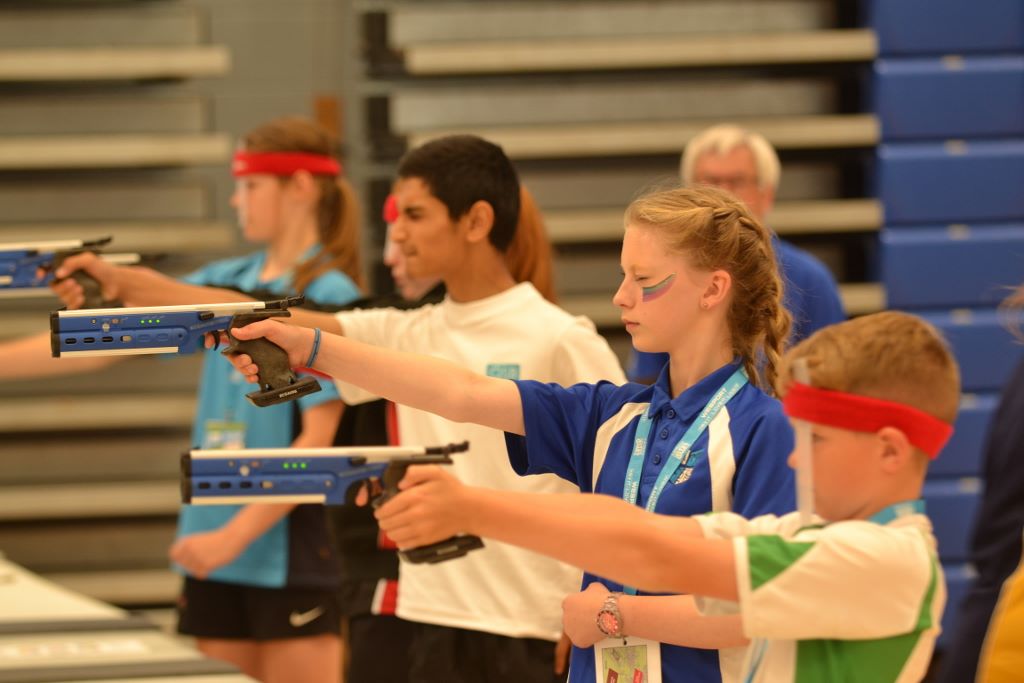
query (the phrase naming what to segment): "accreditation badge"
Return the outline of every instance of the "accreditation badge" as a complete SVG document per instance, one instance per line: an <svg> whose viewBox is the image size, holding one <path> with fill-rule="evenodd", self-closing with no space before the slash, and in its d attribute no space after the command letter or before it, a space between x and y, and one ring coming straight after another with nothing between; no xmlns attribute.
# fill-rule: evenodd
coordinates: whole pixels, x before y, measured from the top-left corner
<svg viewBox="0 0 1024 683"><path fill-rule="evenodd" d="M634 637L623 638L609 638L596 643L594 647L595 661L596 683L662 683L660 652L660 642Z"/></svg>
<svg viewBox="0 0 1024 683"><path fill-rule="evenodd" d="M203 449L240 449L245 447L245 435L246 427L245 423L219 420L207 420L205 424L205 435Z"/></svg>

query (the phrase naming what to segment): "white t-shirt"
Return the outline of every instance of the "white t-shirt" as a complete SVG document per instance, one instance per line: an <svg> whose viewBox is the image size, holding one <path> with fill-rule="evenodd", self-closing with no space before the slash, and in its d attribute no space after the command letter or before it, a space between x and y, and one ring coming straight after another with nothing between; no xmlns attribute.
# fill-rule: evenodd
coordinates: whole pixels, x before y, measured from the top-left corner
<svg viewBox="0 0 1024 683"><path fill-rule="evenodd" d="M441 357L481 374L512 379L531 379L568 385L604 379L620 384L626 380L615 355L587 318L574 317L544 299L530 283L523 283L494 296L468 303L457 303L447 298L442 303L406 311L383 309L338 313L338 319L349 338L381 347ZM401 564L397 616L411 621L487 632L507 636L556 640L561 632L561 599L579 589L580 572L546 557L488 539L485 548L453 561L430 565ZM402 444L436 445L469 440L471 452L454 456L453 473L466 484L513 491L571 492L579 489L553 475L518 477L510 467L503 432L475 425L455 423L424 411L398 406L399 437ZM338 390L347 403L361 403L377 397L352 385L338 381Z"/></svg>
<svg viewBox="0 0 1024 683"><path fill-rule="evenodd" d="M929 519L916 511L905 512L874 521L852 520L801 528L798 512L780 517L768 516L747 520L729 512L696 517L706 537L732 539L735 556L739 601L744 634L752 639L744 665L744 680L756 683L786 683L800 681L843 681L870 683L915 683L925 676L940 626L945 600L945 586ZM697 603L705 613L722 613L737 603L702 598Z"/></svg>

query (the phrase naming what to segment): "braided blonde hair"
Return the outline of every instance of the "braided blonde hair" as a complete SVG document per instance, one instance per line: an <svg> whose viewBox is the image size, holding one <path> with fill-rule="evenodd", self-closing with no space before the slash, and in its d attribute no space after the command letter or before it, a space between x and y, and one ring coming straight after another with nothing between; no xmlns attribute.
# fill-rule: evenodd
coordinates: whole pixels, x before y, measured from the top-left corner
<svg viewBox="0 0 1024 683"><path fill-rule="evenodd" d="M781 356L791 328L791 316L783 305L783 286L774 252L771 233L733 196L720 189L704 186L657 191L641 197L631 203L625 214L625 225L646 226L655 229L663 236L672 251L684 255L692 266L706 271L724 270L732 276L732 299L727 317L733 354L741 359L751 381L768 393L773 393Z"/></svg>

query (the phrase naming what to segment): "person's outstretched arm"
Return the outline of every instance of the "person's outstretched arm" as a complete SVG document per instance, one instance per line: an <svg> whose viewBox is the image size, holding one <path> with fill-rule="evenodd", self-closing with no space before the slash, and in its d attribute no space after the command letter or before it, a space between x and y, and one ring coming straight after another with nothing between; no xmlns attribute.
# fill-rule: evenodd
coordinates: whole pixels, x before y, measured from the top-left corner
<svg viewBox="0 0 1024 683"><path fill-rule="evenodd" d="M329 333L322 335L315 361L310 363L314 339L314 331L267 320L232 331L235 337L242 340L264 337L287 351L292 367L309 366L334 378L360 387L376 395L407 406L427 411L457 422L473 423L521 435L526 433L519 390L512 381L479 375L452 362L434 357L379 348ZM233 357L231 362L253 382L258 369L247 354Z"/></svg>
<svg viewBox="0 0 1024 683"><path fill-rule="evenodd" d="M141 307L226 303L248 301L252 298L234 290L189 284L149 268L137 266L119 266L108 263L92 253L83 253L67 258L55 273L58 280L50 286L68 308L75 309L82 307L84 299L82 287L68 276L77 270L82 270L98 281L106 298L121 300L126 306ZM342 334L341 325L333 314L292 307L290 317L281 319L295 325L323 329L336 334Z"/></svg>
<svg viewBox="0 0 1024 683"><path fill-rule="evenodd" d="M126 356L55 358L51 354L50 332L0 343L0 381L8 381L76 374L100 370L116 363Z"/></svg>
<svg viewBox="0 0 1024 683"><path fill-rule="evenodd" d="M733 547L731 541L704 538L699 524L692 518L654 515L612 496L589 494L537 494L500 491L464 486L439 467L411 467L401 483L402 493L375 511L382 529L401 547L417 547L463 533L487 537L539 552L615 581L650 592L686 593L735 601L738 595Z"/></svg>
<svg viewBox="0 0 1024 683"><path fill-rule="evenodd" d="M716 615L704 615L698 609L694 597L689 595L655 596L620 595L617 601L626 634L667 644L704 649L720 649L746 646L749 641L743 634L740 614ZM563 626L576 647L589 647L607 637L597 626L597 616L609 594L608 588L596 580L584 590L567 596L563 602Z"/></svg>

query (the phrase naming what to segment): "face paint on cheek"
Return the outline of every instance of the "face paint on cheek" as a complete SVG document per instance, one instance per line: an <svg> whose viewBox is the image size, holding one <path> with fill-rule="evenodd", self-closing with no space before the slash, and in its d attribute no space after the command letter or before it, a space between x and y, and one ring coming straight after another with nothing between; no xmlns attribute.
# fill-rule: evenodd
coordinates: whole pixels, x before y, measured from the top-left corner
<svg viewBox="0 0 1024 683"><path fill-rule="evenodd" d="M649 302L659 298L669 291L674 280L676 274L671 274L659 283L649 287L642 287L642 302Z"/></svg>

